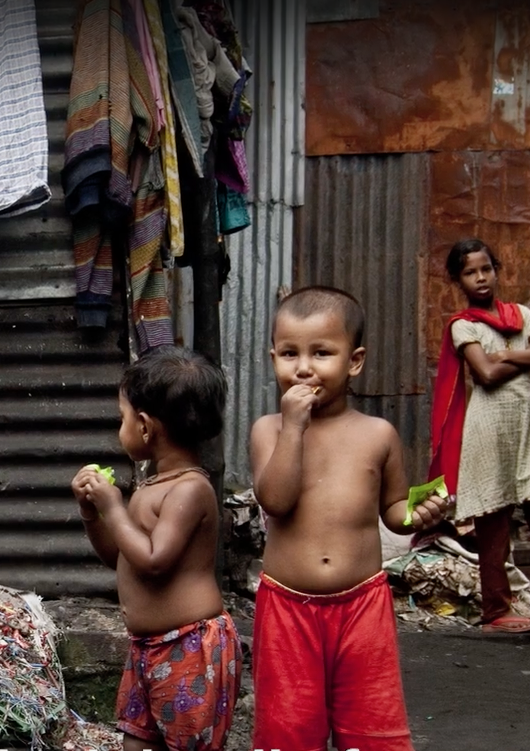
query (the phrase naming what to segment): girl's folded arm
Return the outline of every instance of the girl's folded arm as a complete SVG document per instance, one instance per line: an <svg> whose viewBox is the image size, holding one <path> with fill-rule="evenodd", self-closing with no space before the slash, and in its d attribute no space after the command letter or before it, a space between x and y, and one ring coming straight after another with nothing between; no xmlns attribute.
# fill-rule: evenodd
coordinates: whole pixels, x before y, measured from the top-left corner
<svg viewBox="0 0 530 751"><path fill-rule="evenodd" d="M530 369L530 349L518 350L510 350L506 349L499 353L501 363L514 365L523 370Z"/></svg>
<svg viewBox="0 0 530 751"><path fill-rule="evenodd" d="M462 345L461 350L475 380L485 388L493 388L504 383L521 374L522 368L518 365L508 362L504 362L494 357L490 357L484 350L481 344L477 342Z"/></svg>

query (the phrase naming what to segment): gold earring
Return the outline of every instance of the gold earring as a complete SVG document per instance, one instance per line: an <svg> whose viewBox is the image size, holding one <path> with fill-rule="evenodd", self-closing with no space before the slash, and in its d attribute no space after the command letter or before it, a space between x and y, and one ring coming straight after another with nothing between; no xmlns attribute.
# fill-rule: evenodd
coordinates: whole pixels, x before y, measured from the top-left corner
<svg viewBox="0 0 530 751"><path fill-rule="evenodd" d="M147 433L144 433L143 436L144 443L147 443L149 439L149 437Z"/></svg>

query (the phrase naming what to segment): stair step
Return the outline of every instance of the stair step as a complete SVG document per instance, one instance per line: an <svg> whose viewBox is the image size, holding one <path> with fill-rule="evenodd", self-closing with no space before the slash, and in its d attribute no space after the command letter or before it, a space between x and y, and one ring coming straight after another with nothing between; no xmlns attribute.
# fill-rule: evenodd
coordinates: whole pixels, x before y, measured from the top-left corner
<svg viewBox="0 0 530 751"><path fill-rule="evenodd" d="M31 526L42 527L46 525L69 525L83 527L78 511L78 505L74 498L59 497L55 498L51 497L34 499L30 498L17 498L15 502L12 498L4 498L0 496L0 527L4 528L10 525Z"/></svg>
<svg viewBox="0 0 530 751"><path fill-rule="evenodd" d="M72 332L67 336L55 332L46 337L37 331L16 333L16 332L7 333L0 330L0 350L2 354L3 362L39 361L46 362L61 360L67 362L66 368L71 367L76 363L78 368L80 363L93 358L104 359L108 361L123 361L123 353L117 350L116 342L108 339L101 342L91 342L84 338L80 331Z"/></svg>
<svg viewBox="0 0 530 751"><path fill-rule="evenodd" d="M115 573L98 562L87 561L80 565L75 565L73 561L58 563L52 561L40 562L16 561L12 563L0 560L0 580L3 585L26 591L30 588L46 598L85 596L115 597L116 588Z"/></svg>
<svg viewBox="0 0 530 751"><path fill-rule="evenodd" d="M14 458L18 460L24 459L35 460L39 459L54 462L61 460L65 457L79 457L79 462L90 463L97 462L94 457L98 457L97 463L112 462L117 457L123 459L124 453L119 442L117 430L99 430L92 432L85 430L63 430L7 432L3 432L0 444L0 477L7 468L1 466L1 462Z"/></svg>
<svg viewBox="0 0 530 751"><path fill-rule="evenodd" d="M25 395L52 391L61 393L76 392L88 392L92 395L103 393L112 393L117 400L118 385L123 371L122 363L87 363L82 366L71 367L63 364L43 363L37 368L28 369L25 365L12 363L8 364L2 362L2 373L0 381L0 396L10 391L21 392Z"/></svg>
<svg viewBox="0 0 530 751"><path fill-rule="evenodd" d="M47 558L59 559L68 557L70 561L74 559L87 559L98 560L91 544L83 530L56 529L52 531L26 530L15 531L2 529L0 531L0 562L4 557L3 551L9 551L7 557L11 562L20 559L26 561Z"/></svg>
<svg viewBox="0 0 530 751"><path fill-rule="evenodd" d="M5 399L0 402L0 425L10 427L44 424L50 427L71 425L80 426L80 423L95 423L100 427L112 427L116 428L119 424L119 417L118 400L116 396L57 397L46 398L37 396L25 397L15 399Z"/></svg>

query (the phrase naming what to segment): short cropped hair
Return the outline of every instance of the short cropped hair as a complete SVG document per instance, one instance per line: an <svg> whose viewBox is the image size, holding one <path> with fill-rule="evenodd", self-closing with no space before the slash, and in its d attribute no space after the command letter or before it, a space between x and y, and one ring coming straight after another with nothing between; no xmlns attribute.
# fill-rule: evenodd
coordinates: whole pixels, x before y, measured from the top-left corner
<svg viewBox="0 0 530 751"><path fill-rule="evenodd" d="M452 281L459 281L460 275L466 264L468 254L476 252L483 251L489 256L492 266L496 272L500 269L502 264L496 257L491 249L488 245L478 238L470 238L454 244L448 255L446 262L446 269Z"/></svg>
<svg viewBox="0 0 530 751"><path fill-rule="evenodd" d="M171 441L182 448L195 449L201 443L218 435L223 429L223 415L226 401L227 385L223 370L205 356L188 349L168 345L159 347L151 351L127 368L120 383L120 390L135 410L144 412L162 423Z"/></svg>
<svg viewBox="0 0 530 751"><path fill-rule="evenodd" d="M288 313L298 318L306 318L317 313L335 313L342 318L346 332L351 339L353 348L361 347L364 330L364 312L362 307L355 297L345 291L330 287L316 285L299 289L283 298L278 307L273 322L272 336L273 342L276 328L276 323L280 314Z"/></svg>

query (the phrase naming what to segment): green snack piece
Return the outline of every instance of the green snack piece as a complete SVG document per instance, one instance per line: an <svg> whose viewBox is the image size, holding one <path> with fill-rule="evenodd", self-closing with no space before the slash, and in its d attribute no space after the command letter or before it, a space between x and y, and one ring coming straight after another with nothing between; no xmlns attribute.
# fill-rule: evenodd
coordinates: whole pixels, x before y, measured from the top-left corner
<svg viewBox="0 0 530 751"><path fill-rule="evenodd" d="M85 466L86 468L95 470L98 473L102 474L112 486L115 484L115 472L113 468L109 466L104 468L97 464L90 464Z"/></svg>
<svg viewBox="0 0 530 751"><path fill-rule="evenodd" d="M407 512L406 517L403 523L406 527L412 525L412 514L416 507L422 503L432 495L437 495L443 499L448 498L449 495L444 476L443 475L425 484L409 488L409 494L407 502Z"/></svg>

